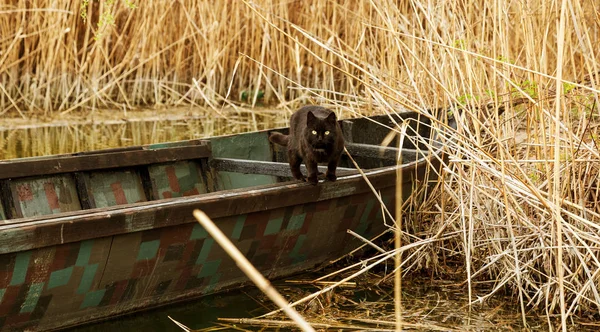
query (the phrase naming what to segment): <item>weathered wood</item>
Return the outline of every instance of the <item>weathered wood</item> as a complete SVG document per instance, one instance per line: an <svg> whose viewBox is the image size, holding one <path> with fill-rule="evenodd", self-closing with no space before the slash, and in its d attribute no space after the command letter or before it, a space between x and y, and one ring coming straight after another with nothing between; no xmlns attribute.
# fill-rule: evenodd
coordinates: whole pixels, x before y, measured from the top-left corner
<svg viewBox="0 0 600 332"><path fill-rule="evenodd" d="M431 120L424 115L414 112L403 113L384 115L365 117L352 120L351 138L350 142L358 142L367 144L378 145L384 140L391 130L397 127L398 124L404 123L408 124L407 135L412 137L419 136L428 141L430 137L431 125L430 127ZM416 149L415 142L406 138L403 142L403 148ZM393 147L397 146L398 142L398 134L389 145ZM421 140L417 142L418 147L425 149L427 145Z"/></svg>
<svg viewBox="0 0 600 332"><path fill-rule="evenodd" d="M359 173L340 177L336 182L322 182L315 186L300 181L292 181L287 184L280 183L254 187L250 190L244 188L201 195L116 206L93 210L68 212L56 217L44 216L16 219L9 224L0 225L0 254L72 242L195 222L191 212L197 208L202 210L212 218L217 218L315 202L357 194L371 192L370 188ZM396 185L396 166L366 171L366 174L374 188L385 188ZM429 167L429 161L433 166L440 163L433 157L430 161L423 160L420 168L413 165L403 165L403 183L411 185L414 177L422 178Z"/></svg>
<svg viewBox="0 0 600 332"><path fill-rule="evenodd" d="M20 217L16 214L16 210L11 192L10 185L10 180L0 181L0 204L2 204L4 208L4 213L7 220Z"/></svg>
<svg viewBox="0 0 600 332"><path fill-rule="evenodd" d="M346 148L352 156L375 158L396 161L399 149L394 147L385 147L367 144L351 143L353 144L346 144ZM404 163L415 161L430 153L427 151L420 151L412 149L402 148L401 151L403 164Z"/></svg>
<svg viewBox="0 0 600 332"><path fill-rule="evenodd" d="M94 202L90 198L90 192L87 186L83 172L75 172L74 175L75 184L81 207L83 210L96 208Z"/></svg>
<svg viewBox="0 0 600 332"><path fill-rule="evenodd" d="M0 162L0 179L6 179L23 177L55 174L79 171L86 171L102 169L109 169L183 160L206 158L210 156L210 148L205 145L196 145L192 146L188 146L159 149L137 149L106 153L80 154L74 155L56 156L41 158L34 158Z"/></svg>
<svg viewBox="0 0 600 332"><path fill-rule="evenodd" d="M5 285L14 280L23 284L10 287L16 291L5 293L3 310L6 316L19 311L29 303L19 288L38 290L43 305L49 302L52 311L37 310L42 314L25 316L29 321L7 319L1 322L0 330L46 330L89 322L95 319L110 318L137 310L142 310L195 296L200 296L234 287L240 287L245 280L235 265L194 221L174 226L159 227L139 232L123 232L112 236L95 238L91 241L66 243L62 245L43 247L30 252L9 253L0 256L8 269ZM345 232L347 228L356 230L368 238L380 233L386 228L372 193L355 195L351 192L345 194L341 199L292 207L213 219L252 262L257 269L271 279L305 271L350 251L361 244ZM177 218L178 206L144 213L131 212L125 215L125 222L131 225L152 223L153 218ZM84 296L79 295L89 287L91 294L101 294L96 298L101 304L92 308ZM388 187L381 190L387 202L393 202L394 188ZM58 238L64 235L66 240L74 230L65 225L63 233L52 232ZM299 236L304 239L301 244L284 246L280 243L294 243ZM93 282L83 286L81 280L92 280ZM184 212L191 212L192 206L187 206ZM206 280L211 280L211 286L206 288ZM182 286L165 288L165 285ZM27 263L27 273L22 272ZM105 219L109 222L122 220ZM29 277L34 272L35 279Z"/></svg>
<svg viewBox="0 0 600 332"><path fill-rule="evenodd" d="M391 159L396 160L399 149L394 147L389 147L379 146L367 144L354 143L350 143L345 145L347 150L352 156L369 157L376 158Z"/></svg>
<svg viewBox="0 0 600 332"><path fill-rule="evenodd" d="M352 128L353 122L350 120L342 120L338 122L340 123L343 135L346 145L353 142L351 141L353 140L352 133Z"/></svg>
<svg viewBox="0 0 600 332"><path fill-rule="evenodd" d="M145 195L148 200L155 200L160 198L154 195L154 191L152 187L152 181L147 167L146 167L141 166L136 168L140 176L141 181L142 183L142 187Z"/></svg>
<svg viewBox="0 0 600 332"><path fill-rule="evenodd" d="M213 170L209 167L208 160L209 159L204 158L199 160L199 165L201 173L201 175L206 186L207 193L209 193L217 191L217 186Z"/></svg>
<svg viewBox="0 0 600 332"><path fill-rule="evenodd" d="M241 173L246 174L255 174L272 175L274 176L291 178L292 176L289 164L281 162L256 161L252 160L235 159L227 158L213 158L210 163L213 168L219 171L224 171ZM357 173L356 169L348 168L342 168L338 167L336 171L345 172ZM319 165L318 167L320 172L325 173L327 170L327 166L323 166ZM305 166L303 163L300 167L302 172L306 175L307 171Z"/></svg>
<svg viewBox="0 0 600 332"><path fill-rule="evenodd" d="M368 144L354 143L350 143L346 142L345 146L349 153L353 156L373 158L383 159L388 160L396 160L398 151L399 149L395 147L387 147L375 145ZM402 149L403 160L416 160L417 151L412 149ZM275 160L280 160L279 156L281 147L274 146L274 150Z"/></svg>

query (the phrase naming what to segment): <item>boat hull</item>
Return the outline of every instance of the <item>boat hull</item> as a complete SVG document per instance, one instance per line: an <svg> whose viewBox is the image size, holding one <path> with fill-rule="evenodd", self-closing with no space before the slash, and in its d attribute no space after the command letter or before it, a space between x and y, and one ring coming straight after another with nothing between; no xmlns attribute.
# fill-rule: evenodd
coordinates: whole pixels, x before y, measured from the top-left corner
<svg viewBox="0 0 600 332"><path fill-rule="evenodd" d="M280 278L302 272L335 259L362 244L347 229L369 238L387 230L391 219L380 203L381 198L389 212L394 209L398 166L401 171L403 199L407 199L416 187L435 181L441 157L433 153L402 165L365 170L369 183L357 172L342 173L336 182L322 182L316 186L282 178L281 151L269 145L266 132L260 132L204 142L194 142L195 148L177 147L188 155L186 159L173 152L155 153L137 149L138 159L123 159L127 168L92 170L94 163L104 159L99 156L62 157L63 161L51 159L47 162L23 161L24 165L34 164L38 175L18 177L20 168L8 162L6 169L14 175L0 183L3 187L2 212L14 217L0 225L0 330L54 330L105 319L247 285L249 281L228 256L193 218L192 211L199 208L207 213L248 259L268 278ZM358 151L365 151L364 162L379 166L378 155L359 145L353 147ZM153 164L136 174L137 160L142 157L152 159ZM269 174L255 175L257 167L269 170ZM234 157L259 160L240 164ZM111 154L112 163L124 158ZM81 171L83 166L91 169L88 173Z"/></svg>

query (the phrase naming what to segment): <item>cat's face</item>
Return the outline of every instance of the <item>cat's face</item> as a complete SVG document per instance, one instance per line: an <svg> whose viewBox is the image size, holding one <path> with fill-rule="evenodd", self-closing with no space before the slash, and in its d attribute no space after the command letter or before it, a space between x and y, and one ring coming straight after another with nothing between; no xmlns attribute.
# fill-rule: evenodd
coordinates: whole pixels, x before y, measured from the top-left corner
<svg viewBox="0 0 600 332"><path fill-rule="evenodd" d="M336 118L335 113L330 113L327 118L320 118L315 116L312 112L307 112L307 118L305 136L309 144L315 149L325 149L333 145L335 141L337 133L336 130Z"/></svg>

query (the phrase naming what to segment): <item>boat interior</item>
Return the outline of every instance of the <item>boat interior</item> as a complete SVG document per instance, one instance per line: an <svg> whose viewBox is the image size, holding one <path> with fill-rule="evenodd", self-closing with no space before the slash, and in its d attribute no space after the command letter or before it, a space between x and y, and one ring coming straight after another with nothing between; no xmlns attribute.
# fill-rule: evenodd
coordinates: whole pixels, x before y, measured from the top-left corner
<svg viewBox="0 0 600 332"><path fill-rule="evenodd" d="M0 225L20 222L27 218L157 200L161 200L248 187L293 181L287 160L285 148L271 143L267 138L272 130L287 134L287 128L193 140L52 156L15 159L0 162ZM375 116L340 121L348 152L359 167L364 171L397 165L399 150L403 164L413 163L427 156L431 152L430 137L430 120L413 113L406 113L399 116ZM344 175L358 173L349 155L344 154L338 167L338 179L342 180ZM398 148L400 123L408 123L406 134L401 138L402 146ZM320 166L320 171L325 173L325 166ZM387 146L381 146L382 142L387 142ZM302 171L307 174L303 164Z"/></svg>

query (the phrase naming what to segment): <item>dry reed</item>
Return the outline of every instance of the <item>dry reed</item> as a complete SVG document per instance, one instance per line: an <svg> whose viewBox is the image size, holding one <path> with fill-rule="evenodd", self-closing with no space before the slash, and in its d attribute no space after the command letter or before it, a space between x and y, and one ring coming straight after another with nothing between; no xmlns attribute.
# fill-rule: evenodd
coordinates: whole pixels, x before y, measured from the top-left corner
<svg viewBox="0 0 600 332"><path fill-rule="evenodd" d="M292 320L290 323L299 328L305 332L315 332L314 328L309 324L305 320L271 284L250 262L218 227L214 223L204 212L196 209L193 213L198 222L215 240L222 248L236 263L236 264L256 286Z"/></svg>
<svg viewBox="0 0 600 332"><path fill-rule="evenodd" d="M81 0L14 2L0 5L0 111L0 115L9 112L26 117L33 111L47 113L59 111L64 114L80 108L87 109L109 108L120 109L144 105L206 105L216 110L232 101L249 104L278 102L285 107L289 101L307 102L307 91L295 89L286 79L247 59L244 55L263 63L304 86L320 89L324 98L339 99L338 91L352 94L358 90L356 85L299 46L310 39L293 30L293 23L305 27L310 33L320 36L338 36L343 34L348 38L345 42L356 45L364 38L354 23L360 15L370 16L372 11L367 3L319 1L308 3L297 1L280 2L254 1L251 6L268 9L269 17L286 19L285 30L292 31L294 40L274 31L243 1L177 1L161 0L150 3L137 3L137 8L131 10L124 1L116 1L110 6L107 1L90 1L85 10L87 21L80 17ZM107 11L116 22L97 31L99 13ZM317 50L318 56L334 59L327 50Z"/></svg>
<svg viewBox="0 0 600 332"><path fill-rule="evenodd" d="M270 34L283 34L292 40L298 34L309 39L299 47L330 67L336 75L342 74L340 81L353 85L353 90L341 85L326 91L342 98L324 96L321 86L305 86L300 80L294 83L342 109L359 112L369 109L379 112L393 112L402 108L416 110L429 117L443 119L445 110L457 118L458 130L449 131L436 122L434 126L441 135L450 160L436 190L403 222L404 228L431 242L413 247L403 258L403 274L427 266L439 275L447 274L446 262L460 263L470 303L484 301L500 290L513 290L521 311L523 324L527 324L526 311L532 307L542 309L547 315L549 325L566 330L571 319L579 314L600 314L600 253L600 156L598 152L598 91L600 17L596 3L560 1L550 3L538 1L524 3L472 1L468 3L408 1L402 5L388 1L370 0L354 11L356 18L350 35L332 30L326 35L317 34L311 28L278 16L269 7L253 7L271 27ZM488 293L479 293L476 284L492 281L495 285ZM419 242L403 233L404 249Z"/></svg>

